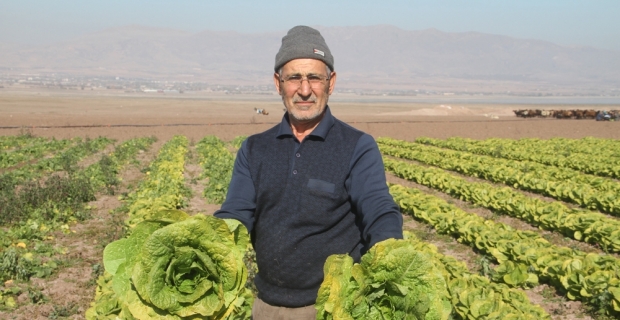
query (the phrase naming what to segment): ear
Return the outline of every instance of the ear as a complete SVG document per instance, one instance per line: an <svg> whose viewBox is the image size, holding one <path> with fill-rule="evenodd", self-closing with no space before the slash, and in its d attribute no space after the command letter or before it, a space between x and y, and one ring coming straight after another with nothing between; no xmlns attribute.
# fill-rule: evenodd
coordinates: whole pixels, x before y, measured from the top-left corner
<svg viewBox="0 0 620 320"><path fill-rule="evenodd" d="M335 87L337 75L335 71L332 71L330 77L328 90L328 94L331 95Z"/></svg>
<svg viewBox="0 0 620 320"><path fill-rule="evenodd" d="M279 95L281 95L281 83L279 74L276 71L274 74L274 81L275 87Z"/></svg>

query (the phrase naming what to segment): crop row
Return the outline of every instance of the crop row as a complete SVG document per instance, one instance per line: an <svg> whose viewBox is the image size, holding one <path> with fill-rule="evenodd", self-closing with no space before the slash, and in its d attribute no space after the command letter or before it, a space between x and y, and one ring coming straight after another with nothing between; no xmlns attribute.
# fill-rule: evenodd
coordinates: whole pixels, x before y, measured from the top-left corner
<svg viewBox="0 0 620 320"><path fill-rule="evenodd" d="M504 319L504 317L519 319L550 319L550 317L540 306L532 304L522 290L511 288L504 284L491 282L488 278L470 272L465 263L459 261L452 257L439 253L434 245L419 240L412 233L405 231L405 238L414 244L415 249L428 255L433 259L437 261L434 265L441 268L448 287L454 312L462 319Z"/></svg>
<svg viewBox="0 0 620 320"><path fill-rule="evenodd" d="M517 140L509 139L502 139L494 138L485 140L490 144L494 141L502 141L508 143L511 149L530 149L545 154L560 154L565 156L569 156L573 154L585 154L594 156L598 158L608 157L611 158L620 158L620 142L616 139L606 139L590 137L575 139L557 137L552 139L525 138ZM466 138L451 138L447 140L460 141L474 141Z"/></svg>
<svg viewBox="0 0 620 320"><path fill-rule="evenodd" d="M539 139L537 142L541 147L555 146L564 150L568 153L580 153L613 157L620 158L620 141L617 139L605 139L589 137L578 139L560 138L559 137L546 140Z"/></svg>
<svg viewBox="0 0 620 320"><path fill-rule="evenodd" d="M6 168L14 166L22 162L41 157L49 153L64 149L75 143L73 140L65 139L60 140L52 139L51 140L35 141L34 143L9 151L0 152L0 168Z"/></svg>
<svg viewBox="0 0 620 320"><path fill-rule="evenodd" d="M439 152L445 155L461 158L468 161L481 162L492 164L497 164L517 169L523 173L534 172L539 172L545 175L546 179L552 181L558 181L569 180L575 183L589 185L596 190L603 191L612 191L620 194L620 182L616 180L608 178L591 175L567 168L561 168L543 164L532 161L522 160L523 161L505 159L482 155L477 155L469 152L452 150L437 147L429 146L419 143L415 143L388 138L379 138L378 141L381 144L414 150Z"/></svg>
<svg viewBox="0 0 620 320"><path fill-rule="evenodd" d="M486 220L474 214L466 212L436 197L422 193L418 190L392 184L390 191L402 211L433 226L439 233L448 234L484 253L492 255L499 264L492 276L493 280L515 286L534 286L540 281L549 283L572 300L581 300L609 313L620 312L620 261L613 256L602 254L589 254L568 248L553 245L534 232L518 231L504 224Z"/></svg>
<svg viewBox="0 0 620 320"><path fill-rule="evenodd" d="M231 142L230 140L230 145L235 149L237 150L241 148L242 144L247 138L247 136L236 136Z"/></svg>
<svg viewBox="0 0 620 320"><path fill-rule="evenodd" d="M431 167L425 167L411 163L385 158L384 163L387 170L402 178L433 188L465 201L487 208L495 212L518 218L543 229L558 232L570 238L599 246L604 250L610 252L620 252L620 221L597 212L586 211L571 209L558 202L549 202L534 198L528 197L508 187L499 188L486 183L469 182L464 179L455 176L443 170Z"/></svg>
<svg viewBox="0 0 620 320"><path fill-rule="evenodd" d="M196 149L201 158L201 166L203 170L200 179L208 178L203 193L204 196L210 203L221 204L225 199L228 187L231 179L234 161L234 155L227 149L225 144L218 138L214 136L207 136L198 142Z"/></svg>
<svg viewBox="0 0 620 320"><path fill-rule="evenodd" d="M385 154L407 159L414 160L456 172L508 185L517 188L549 196L561 200L574 203L589 209L594 209L615 215L620 215L620 183L609 179L579 173L573 170L557 168L530 162L521 162L495 158L416 144L382 138L379 145L381 152Z"/></svg>
<svg viewBox="0 0 620 320"><path fill-rule="evenodd" d="M108 191L118 183L118 173L122 167L141 150L147 149L153 142L153 138L136 138L123 143L108 155L103 155L100 160L83 169L70 172L63 176L54 175L42 182L33 182L20 186L19 190L10 190L2 193L3 209L7 209L5 220L9 222L0 238L0 281L27 280L32 276L47 277L58 267L57 260L51 257L64 252L62 248L53 246L51 242L54 238L51 233L58 230L70 233L69 224L87 218L89 209L84 202L94 200L94 195L105 187ZM5 295L4 305L10 308L17 306L11 295ZM19 287L15 287L14 295L19 294ZM3 303L0 298L0 308Z"/></svg>
<svg viewBox="0 0 620 320"><path fill-rule="evenodd" d="M46 141L46 138L41 137L37 137L28 133L23 134L13 135L0 136L0 151L7 150L14 148L41 141Z"/></svg>
<svg viewBox="0 0 620 320"><path fill-rule="evenodd" d="M552 139L529 138L517 139L519 140L510 139L492 138L476 142L476 144L487 145L492 145L494 141L499 141L504 147L497 149L500 153L504 148L508 147L512 150L519 149L531 150L537 153L546 154L557 154L565 156L570 156L574 154L584 154L594 156L599 159L605 158L620 159L620 151L617 150L620 148L620 142L616 139L605 139L590 137L575 139L557 137ZM478 140L457 137L446 139L456 142L465 142L467 143Z"/></svg>
<svg viewBox="0 0 620 320"><path fill-rule="evenodd" d="M247 230L239 223L201 215L190 217L178 209L184 206L187 193L182 172L188 145L186 137L177 136L166 144L150 167L146 178L139 186L137 191L128 196L128 237L109 244L104 251L105 272L99 279L95 300L86 314L87 319L119 318L126 319L179 319L183 318L236 319L248 319L253 298L251 292L244 287L248 272L244 268L243 255L249 242Z"/></svg>
<svg viewBox="0 0 620 320"><path fill-rule="evenodd" d="M121 179L119 173L125 165L131 161L137 162L136 157L139 152L143 152L149 148L158 139L154 137L142 137L128 140L115 147L114 151L106 155L104 154L101 160L95 164L88 167L83 171L82 175L88 179L95 190L104 190L109 194L114 194L116 188L120 183Z"/></svg>
<svg viewBox="0 0 620 320"><path fill-rule="evenodd" d="M146 218L150 212L156 212L161 210L176 209L185 207L187 203L187 197L189 194L189 189L185 186L183 174L184 170L185 156L188 150L188 139L184 136L175 136L162 147L156 159L151 164L147 172L147 178L143 180L136 191L129 194L126 200L128 204L128 217L125 223L131 228Z"/></svg>
<svg viewBox="0 0 620 320"><path fill-rule="evenodd" d="M488 139L483 141L456 137L445 140L426 138L419 138L415 141L422 144L485 155L521 161L531 161L548 165L573 169L582 172L607 177L620 178L620 158L612 157L606 155L583 153L562 152L562 145L549 146L550 143L543 144L531 143L525 143L528 141L503 139ZM608 142L606 147L600 146L604 149L613 149L613 142Z"/></svg>
<svg viewBox="0 0 620 320"><path fill-rule="evenodd" d="M5 224L23 220L24 212L28 211L30 206L35 205L36 201L44 201L52 206L54 202L52 199L62 202L77 201L82 197L72 198L61 195L64 190L76 190L70 194L77 194L81 190L87 194L89 189L77 187L82 182L76 174L79 170L76 165L78 160L101 149L112 141L104 138L100 139L89 140L79 144L52 158L42 160L36 163L12 170L0 175L0 223ZM45 180L45 187L41 186L38 180L44 173L51 173L62 169L67 175L63 177L55 175ZM17 185L22 185L18 192ZM93 196L84 196L88 198Z"/></svg>
<svg viewBox="0 0 620 320"><path fill-rule="evenodd" d="M99 137L94 139L88 139L82 140L78 138L77 144L63 151L56 154L52 157L42 159L34 163L17 168L12 169L0 175L0 192L7 190L12 190L19 184L28 181L33 181L48 173L64 170L65 171L74 171L78 161L103 149L114 141L105 137Z"/></svg>
<svg viewBox="0 0 620 320"><path fill-rule="evenodd" d="M132 233L134 226L148 219L151 213L163 210L177 209L183 207L186 201L187 190L184 185L183 171L188 142L187 138L183 136L175 136L161 148L156 159L150 165L145 178L138 186L136 190L128 195L125 200L128 213L126 224L128 228L128 234ZM113 276L105 272L97 281L98 285L95 298L86 314L87 319L114 319L121 311L121 303L118 296L114 292L112 285ZM131 317L130 312L127 317Z"/></svg>
<svg viewBox="0 0 620 320"><path fill-rule="evenodd" d="M43 225L48 223L61 224L84 218L86 214L74 212L82 206L84 202L92 200L96 192L115 187L119 183L118 173L125 164L141 150L146 150L153 142L153 138L136 138L125 142L115 148L113 152L108 155L102 155L100 160L83 169L78 169L66 172L62 175L55 174L42 181L29 182L21 185L17 189L5 190L0 194L0 209L3 225L9 227L12 231L7 233L18 235L17 240L27 240L32 238L26 231L12 232L21 228L32 229L34 224L38 224L40 230L50 230L54 228ZM40 235L33 238L41 238Z"/></svg>

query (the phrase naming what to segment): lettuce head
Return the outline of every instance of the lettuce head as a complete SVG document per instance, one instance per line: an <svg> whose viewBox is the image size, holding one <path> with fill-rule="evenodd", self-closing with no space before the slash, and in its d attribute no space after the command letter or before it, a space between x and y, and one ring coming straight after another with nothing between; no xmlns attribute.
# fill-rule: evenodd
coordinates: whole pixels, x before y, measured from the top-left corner
<svg viewBox="0 0 620 320"><path fill-rule="evenodd" d="M407 240L388 239L373 246L361 259L359 264L353 262L352 258L346 255L335 255L328 258L324 267L325 277L318 294L316 306L318 313L316 319L449 319L452 310L449 293L440 268L434 266L435 261L425 254L414 249L413 244Z"/></svg>
<svg viewBox="0 0 620 320"><path fill-rule="evenodd" d="M136 225L129 237L112 243L104 250L104 264L107 273L113 274L112 287L123 311L136 319L236 319L249 313L253 298L244 287L247 277L247 269L242 259L249 243L249 237L244 225L234 220L224 220L209 216L199 215L190 217L175 210L169 210L155 215Z"/></svg>

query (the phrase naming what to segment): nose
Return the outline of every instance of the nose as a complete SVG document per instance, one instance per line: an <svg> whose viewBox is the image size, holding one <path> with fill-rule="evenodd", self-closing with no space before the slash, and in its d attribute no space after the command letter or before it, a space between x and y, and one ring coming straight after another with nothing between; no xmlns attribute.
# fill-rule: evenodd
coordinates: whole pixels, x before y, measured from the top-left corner
<svg viewBox="0 0 620 320"><path fill-rule="evenodd" d="M310 96L312 93L312 88L309 81L305 78L303 78L300 85L298 89L298 94L301 96Z"/></svg>

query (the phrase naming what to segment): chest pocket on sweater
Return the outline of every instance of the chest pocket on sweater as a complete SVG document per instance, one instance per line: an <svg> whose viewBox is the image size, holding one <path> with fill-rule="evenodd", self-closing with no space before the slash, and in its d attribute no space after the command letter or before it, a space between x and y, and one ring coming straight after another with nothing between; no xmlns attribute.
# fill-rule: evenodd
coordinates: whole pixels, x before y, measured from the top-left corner
<svg viewBox="0 0 620 320"><path fill-rule="evenodd" d="M309 179L307 186L309 189L321 191L333 194L335 190L335 184L321 180L317 179Z"/></svg>
<svg viewBox="0 0 620 320"><path fill-rule="evenodd" d="M299 204L299 208L305 212L297 217L297 222L305 226L320 226L320 231L332 226L343 218L335 212L343 211L341 214L349 210L341 210L342 206L346 205L347 197L334 183L319 179L309 179L306 185L307 192L302 193Z"/></svg>

